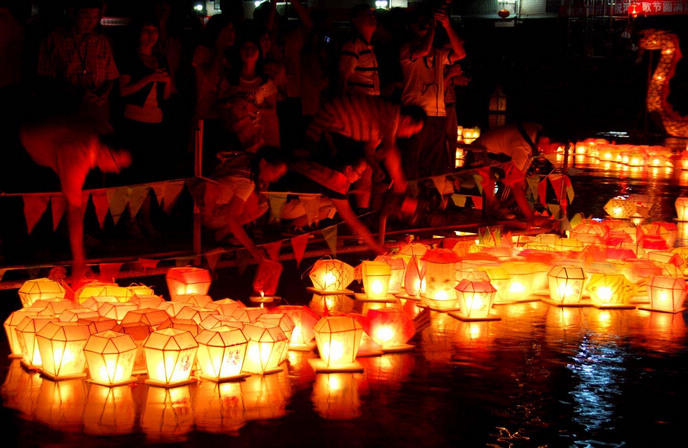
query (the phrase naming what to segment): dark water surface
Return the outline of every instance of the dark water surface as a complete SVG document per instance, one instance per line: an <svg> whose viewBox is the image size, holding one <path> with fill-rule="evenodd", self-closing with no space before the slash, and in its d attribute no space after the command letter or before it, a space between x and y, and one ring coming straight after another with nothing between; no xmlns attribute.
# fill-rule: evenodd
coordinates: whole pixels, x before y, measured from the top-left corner
<svg viewBox="0 0 688 448"><path fill-rule="evenodd" d="M635 310L559 309L540 302L495 307L502 321L466 323L433 311L429 324L410 342L416 345L415 351L361 359L365 373L314 374L307 359L316 355L291 352L281 373L250 377L243 382L219 384L205 381L168 390L137 384L110 389L79 380L53 382L29 373L7 358L7 341L1 342L2 417L6 444L20 446L111 446L178 442L190 446L346 446L633 447L686 446L685 431L688 414L688 332L685 313L674 315ZM651 198L651 219L672 220L674 199L688 190L679 173L665 176L587 171L573 178L577 196L569 210L600 216L607 199L620 194L648 194ZM219 295L232 295L236 277L223 279L213 286ZM15 292L2 295L4 315L20 306ZM290 298L290 303L308 303L305 294Z"/></svg>

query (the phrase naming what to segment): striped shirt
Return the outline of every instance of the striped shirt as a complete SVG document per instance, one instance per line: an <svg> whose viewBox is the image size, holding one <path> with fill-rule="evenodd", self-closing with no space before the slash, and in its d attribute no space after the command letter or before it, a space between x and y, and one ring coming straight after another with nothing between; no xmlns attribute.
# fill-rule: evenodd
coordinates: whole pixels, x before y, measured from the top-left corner
<svg viewBox="0 0 688 448"><path fill-rule="evenodd" d="M366 42L361 37L357 37L343 44L340 54L339 69L340 76L348 78L344 93L353 93L367 95L380 96L380 84L377 59L372 45Z"/></svg>
<svg viewBox="0 0 688 448"><path fill-rule="evenodd" d="M307 137L315 141L319 141L321 136L325 132L336 133L358 142L380 142L383 137L393 138L398 123L399 113L399 105L387 101L379 97L362 95L351 95L337 98L324 105L314 118L307 131Z"/></svg>

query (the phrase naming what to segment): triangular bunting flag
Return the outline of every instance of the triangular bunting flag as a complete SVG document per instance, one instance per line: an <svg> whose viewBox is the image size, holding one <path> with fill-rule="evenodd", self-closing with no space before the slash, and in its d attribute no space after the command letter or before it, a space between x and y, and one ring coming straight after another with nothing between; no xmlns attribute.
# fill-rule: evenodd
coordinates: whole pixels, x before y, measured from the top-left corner
<svg viewBox="0 0 688 448"><path fill-rule="evenodd" d="M474 196L470 197L472 198L474 206L476 209L481 210L483 209L483 197L481 196Z"/></svg>
<svg viewBox="0 0 688 448"><path fill-rule="evenodd" d="M527 178L526 179L527 184L533 197L533 199L536 203L538 200L539 195L538 192L538 185L540 181L540 176L536 175L534 175Z"/></svg>
<svg viewBox="0 0 688 448"><path fill-rule="evenodd" d="M104 282L112 282L116 279L119 272L123 263L101 263L99 266L100 276L100 280Z"/></svg>
<svg viewBox="0 0 688 448"><path fill-rule="evenodd" d="M465 207L466 201L466 196L461 194L452 194L452 199L454 203L457 207Z"/></svg>
<svg viewBox="0 0 688 448"><path fill-rule="evenodd" d="M120 187L106 190L111 215L116 225L127 207L128 203L128 195L129 191L128 187Z"/></svg>
<svg viewBox="0 0 688 448"><path fill-rule="evenodd" d="M263 246L267 253L270 259L274 261L278 261L281 248L282 244L282 240L279 240L268 244L264 244Z"/></svg>
<svg viewBox="0 0 688 448"><path fill-rule="evenodd" d="M573 200L574 198L574 191L570 178L566 177L565 179L566 191L569 205Z"/></svg>
<svg viewBox="0 0 688 448"><path fill-rule="evenodd" d="M163 197L163 203L162 207L165 212L169 214L172 210L178 199L184 187L184 181L177 181L173 182L167 182L164 188Z"/></svg>
<svg viewBox="0 0 688 448"><path fill-rule="evenodd" d="M206 260L209 268L211 272L214 272L217 265L222 255L222 254L226 252L223 248L216 248L211 250L204 254Z"/></svg>
<svg viewBox="0 0 688 448"><path fill-rule="evenodd" d="M571 219L569 222L569 224L573 231L573 229L574 229L581 223L583 218L582 217L581 213L576 213Z"/></svg>
<svg viewBox="0 0 688 448"><path fill-rule="evenodd" d="M337 234L338 230L336 225L335 225L322 229L321 232L331 252L333 257L336 257L337 253Z"/></svg>
<svg viewBox="0 0 688 448"><path fill-rule="evenodd" d="M135 217L138 213L144 201L149 193L150 187L146 185L142 186L136 186L129 189L129 209L131 217Z"/></svg>
<svg viewBox="0 0 688 448"><path fill-rule="evenodd" d="M283 208L286 203L287 198L287 194L282 194L268 193L268 199L270 206L271 219L279 221L281 214Z"/></svg>
<svg viewBox="0 0 688 448"><path fill-rule="evenodd" d="M564 217L561 224L561 229L564 231L573 231L573 227L572 227L570 222L568 218L566 217Z"/></svg>
<svg viewBox="0 0 688 448"><path fill-rule="evenodd" d="M538 193L539 199L541 204L546 207L547 205L547 187L548 179L549 178L545 177L538 183Z"/></svg>
<svg viewBox="0 0 688 448"><path fill-rule="evenodd" d="M91 192L91 197L93 202L97 218L100 228L102 228L109 209L109 203L106 191L101 190Z"/></svg>
<svg viewBox="0 0 688 448"><path fill-rule="evenodd" d="M59 224L65 211L66 203L65 199L63 195L56 195L51 197L52 223L53 221L53 231L56 231Z"/></svg>
<svg viewBox="0 0 688 448"><path fill-rule="evenodd" d="M557 204L549 204L548 207L549 211L553 214L552 215L555 219L559 219L559 214L561 210L561 206Z"/></svg>
<svg viewBox="0 0 688 448"><path fill-rule="evenodd" d="M190 256L186 257L180 257L175 259L175 266L178 267L183 267L188 266L192 263L190 262L196 257Z"/></svg>
<svg viewBox="0 0 688 448"><path fill-rule="evenodd" d="M243 275L245 272L249 262L252 258L250 254L245 250L241 249L237 251L236 256L237 267L239 274Z"/></svg>
<svg viewBox="0 0 688 448"><path fill-rule="evenodd" d="M300 200L306 213L307 220L309 226L319 221L319 212L320 208L319 205L320 201L318 197L306 196L299 196L299 200Z"/></svg>
<svg viewBox="0 0 688 448"><path fill-rule="evenodd" d="M50 198L49 196L35 195L28 195L23 197L24 203L24 211L28 234L31 234L35 226L38 222L47 208Z"/></svg>
<svg viewBox="0 0 688 448"><path fill-rule="evenodd" d="M439 193L444 196L445 195L453 193L453 185L450 181L448 183L445 175L438 176L432 177L433 184Z"/></svg>
<svg viewBox="0 0 688 448"><path fill-rule="evenodd" d="M310 238L310 234L304 234L291 238L291 245L293 250L294 256L298 266L302 260L308 243L308 239Z"/></svg>
<svg viewBox="0 0 688 448"><path fill-rule="evenodd" d="M163 205L164 196L166 188L167 182L156 182L158 183L151 184L151 188L152 188L154 192L159 206L162 207Z"/></svg>
<svg viewBox="0 0 688 448"><path fill-rule="evenodd" d="M139 268L144 270L144 271L148 269L155 269L157 266L160 260L143 258L139 257L137 261L137 264Z"/></svg>

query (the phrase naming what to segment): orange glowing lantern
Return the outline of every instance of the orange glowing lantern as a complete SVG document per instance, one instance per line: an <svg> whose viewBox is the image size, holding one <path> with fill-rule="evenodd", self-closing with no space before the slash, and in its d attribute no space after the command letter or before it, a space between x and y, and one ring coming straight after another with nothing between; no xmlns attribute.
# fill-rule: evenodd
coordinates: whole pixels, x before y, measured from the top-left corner
<svg viewBox="0 0 688 448"><path fill-rule="evenodd" d="M36 340L36 334L46 325L50 322L55 322L54 318L35 316L26 316L22 320L15 329L20 343L23 357L21 362L27 369L34 370L40 369L42 363Z"/></svg>
<svg viewBox="0 0 688 448"><path fill-rule="evenodd" d="M133 303L121 302L104 302L98 309L98 313L102 316L110 318L116 320L119 324L125 316L130 312L138 309L137 305Z"/></svg>
<svg viewBox="0 0 688 448"><path fill-rule="evenodd" d="M450 313L451 316L466 321L491 320L500 320L499 316L490 315L493 301L497 290L490 282L478 281L470 281L464 279L455 287L458 292L459 312Z"/></svg>
<svg viewBox="0 0 688 448"><path fill-rule="evenodd" d="M47 316L57 316L67 309L72 309L77 307L75 303L71 300L59 299L42 299L35 302L33 308L41 308L40 315Z"/></svg>
<svg viewBox="0 0 688 448"><path fill-rule="evenodd" d="M244 335L248 341L246 355L244 363L243 371L247 373L264 374L276 373L282 370L279 366L283 352L288 344L287 337L279 327L267 325L261 322L252 323L244 325L243 331Z"/></svg>
<svg viewBox="0 0 688 448"><path fill-rule="evenodd" d="M391 273L391 268L387 263L372 261L363 261L361 265L361 273L363 282L364 292L355 294L356 299L361 300L375 300L380 301L397 300L388 296L388 290Z"/></svg>
<svg viewBox="0 0 688 448"><path fill-rule="evenodd" d="M312 399L314 408L320 417L327 419L332 419L336 420L345 419L354 419L361 415L360 404L360 399L357 387L357 382L354 373L345 373L341 372L317 375L313 386Z"/></svg>
<svg viewBox="0 0 688 448"><path fill-rule="evenodd" d="M324 293L333 294L341 293L348 294L353 294L351 290L346 289L354 279L354 268L351 266L339 260L333 259L322 259L315 262L309 273L309 277L313 284L312 292L320 294Z"/></svg>
<svg viewBox="0 0 688 448"><path fill-rule="evenodd" d="M431 309L439 311L447 311L455 309L457 296L455 288L456 284L456 270L461 259L456 253L448 249L434 249L427 252L423 259L426 263L425 286L426 289L423 295L426 299Z"/></svg>
<svg viewBox="0 0 688 448"><path fill-rule="evenodd" d="M315 335L313 330L314 326L320 318L313 310L306 306L282 305L273 309L271 312L284 313L289 316L294 324L294 326L289 343L289 349L299 351L309 351L313 349L315 345L312 341Z"/></svg>
<svg viewBox="0 0 688 448"><path fill-rule="evenodd" d="M236 319L232 317L219 314L211 314L202 320L199 325L203 329L212 329L218 327L223 326L234 323L240 323Z"/></svg>
<svg viewBox="0 0 688 448"><path fill-rule="evenodd" d="M214 329L201 331L196 338L199 345L197 356L198 362L201 372L201 378L216 381L224 381L239 378L246 375L241 374L246 354L248 342L241 329L226 327L218 327Z"/></svg>
<svg viewBox="0 0 688 448"><path fill-rule="evenodd" d="M132 337L137 347L132 373L135 374L146 374L147 369L143 345L151 333L153 331L149 325L139 322L131 323L119 325L119 331Z"/></svg>
<svg viewBox="0 0 688 448"><path fill-rule="evenodd" d="M190 306L187 306L178 312L175 318L182 319L190 319L196 322L196 324L200 324L205 318L211 315L219 315L219 311L215 310L210 310L202 308Z"/></svg>
<svg viewBox="0 0 688 448"><path fill-rule="evenodd" d="M180 302L165 301L158 306L157 309L160 309L166 312L169 316L174 317L184 308L188 306L186 303Z"/></svg>
<svg viewBox="0 0 688 448"><path fill-rule="evenodd" d="M677 214L677 220L680 222L684 222L688 221L688 197L678 197L675 202L675 206Z"/></svg>
<svg viewBox="0 0 688 448"><path fill-rule="evenodd" d="M498 289L494 304L501 303L516 303L536 300L533 295L539 285L546 283L536 277L539 268L537 263L529 262L507 262L502 264L502 268L508 273L508 278L504 285L500 287L494 286Z"/></svg>
<svg viewBox="0 0 688 448"><path fill-rule="evenodd" d="M225 316L231 316L236 309L243 306L242 302L238 302L228 298L219 300L213 301L205 305L205 309L216 310L222 315Z"/></svg>
<svg viewBox="0 0 688 448"><path fill-rule="evenodd" d="M399 297L413 300L417 300L423 289L423 282L425 263L422 261L422 271L420 262L416 256L412 256L409 260L411 260L405 265L407 266L404 275L404 288L405 294Z"/></svg>
<svg viewBox="0 0 688 448"><path fill-rule="evenodd" d="M74 294L76 301L80 303L91 297L95 297L108 296L105 293L105 286L115 287L119 287L116 283L110 282L102 282L93 280L87 283L78 289Z"/></svg>
<svg viewBox="0 0 688 448"><path fill-rule="evenodd" d="M594 273L588 281L587 286L593 306L600 308L611 308L632 309L636 307L628 302L635 295L635 287L627 280L623 274Z"/></svg>
<svg viewBox="0 0 688 448"><path fill-rule="evenodd" d="M58 315L58 320L62 322L77 322L81 318L88 318L99 317L99 313L96 311L89 308L74 308L70 309L67 309Z"/></svg>
<svg viewBox="0 0 688 448"><path fill-rule="evenodd" d="M403 286L406 264L403 258L385 255L376 257L374 261L386 262L391 267L390 276L391 274L388 288L388 293L396 294L400 292Z"/></svg>
<svg viewBox="0 0 688 448"><path fill-rule="evenodd" d="M88 326L72 322L49 322L37 332L36 338L42 362L41 373L50 378L56 380L85 377L86 362L83 351L84 346L90 336Z"/></svg>
<svg viewBox="0 0 688 448"><path fill-rule="evenodd" d="M286 360L287 353L293 332L295 328L295 324L287 313L271 313L260 315L256 322L261 322L271 326L277 326L283 330L288 341L281 356L281 362Z"/></svg>
<svg viewBox="0 0 688 448"><path fill-rule="evenodd" d="M166 279L169 292L172 301L176 300L176 296L182 294L207 294L211 283L211 277L208 270L194 267L174 267L169 270L166 275Z"/></svg>
<svg viewBox="0 0 688 448"><path fill-rule="evenodd" d="M87 364L91 382L106 386L115 386L133 382L137 379L131 376L133 368L137 346L131 336L110 330L91 335L83 349Z"/></svg>
<svg viewBox="0 0 688 448"><path fill-rule="evenodd" d="M195 294L180 294L175 297L174 302L183 303L195 307L202 308L213 301L209 295ZM159 304L155 306L156 308Z"/></svg>
<svg viewBox="0 0 688 448"><path fill-rule="evenodd" d="M81 324L87 325L91 334L99 333L107 330L120 331L116 320L99 315L94 317L88 317L80 318L76 321Z"/></svg>
<svg viewBox="0 0 688 448"><path fill-rule="evenodd" d="M198 344L190 332L170 328L153 331L143 345L146 361L148 376L146 383L154 386L171 387L178 386L190 382L190 377L196 354L198 348Z"/></svg>
<svg viewBox="0 0 688 448"><path fill-rule="evenodd" d="M253 290L260 295L256 296L250 296L249 301L262 304L267 303L271 303L282 298L275 296L279 281L283 268L282 263L266 259L260 262L256 271L252 286Z"/></svg>
<svg viewBox="0 0 688 448"><path fill-rule="evenodd" d="M416 257L420 261L430 248L426 245L419 243L415 243L411 242L400 247L398 254L408 265L412 257Z"/></svg>
<svg viewBox="0 0 688 448"><path fill-rule="evenodd" d="M22 358L23 356L22 348L15 328L21 323L24 318L31 316L38 316L41 310L36 308L22 308L22 309L12 312L8 318L4 321L4 327L11 350L10 358Z"/></svg>
<svg viewBox="0 0 688 448"><path fill-rule="evenodd" d="M415 333L415 327L413 322L406 314L399 310L388 308L383 309L371 310L367 313L368 318L367 325L365 329L367 334L380 346L383 352L392 352L409 350L415 347L406 343L412 338Z"/></svg>
<svg viewBox="0 0 688 448"><path fill-rule="evenodd" d="M168 320L162 323L156 329L161 330L167 328L174 328L176 329L190 332L195 338L201 329L200 329L198 324L192 319L173 317Z"/></svg>
<svg viewBox="0 0 688 448"><path fill-rule="evenodd" d="M636 211L636 206L634 202L626 200L625 198L621 198L617 197L609 200L604 207L604 211L612 218L617 219L627 219L631 217Z"/></svg>
<svg viewBox="0 0 688 448"><path fill-rule="evenodd" d="M138 309L129 311L120 322L123 324L137 322L141 322L150 325L155 330L162 324L170 321L170 316L165 312L163 310L150 308L145 308L143 309Z"/></svg>
<svg viewBox="0 0 688 448"><path fill-rule="evenodd" d="M687 293L688 287L684 279L671 277L657 276L653 276L647 285L648 295L650 302L649 306L639 306L639 308L651 311L658 311L670 313L679 313L686 309L683 307Z"/></svg>
<svg viewBox="0 0 688 448"><path fill-rule="evenodd" d="M87 284L78 290L75 295L80 303L91 297L105 296L110 297L115 297L120 302L127 302L135 295L152 295L154 290L144 285L133 285L124 287L120 286L115 283L103 283L94 281Z"/></svg>
<svg viewBox="0 0 688 448"><path fill-rule="evenodd" d="M79 305L84 308L89 308L94 310L98 310L103 303L114 303L118 302L117 297L101 296L94 297L90 297L85 300Z"/></svg>
<svg viewBox="0 0 688 448"><path fill-rule="evenodd" d="M35 301L40 299L53 298L64 299L66 291L64 287L59 283L53 280L46 278L41 278L37 279L29 280L22 285L18 292L23 306L25 308L32 306Z"/></svg>
<svg viewBox="0 0 688 448"><path fill-rule="evenodd" d="M248 323L252 323L257 321L260 316L268 312L267 308L257 307L242 307L236 309L232 315L232 317L241 322Z"/></svg>
<svg viewBox="0 0 688 448"><path fill-rule="evenodd" d="M321 319L314 327L315 338L321 359L314 359L308 360L316 371L362 371L362 366L355 361L364 331L362 326L355 318L348 316L329 316Z"/></svg>
<svg viewBox="0 0 688 448"><path fill-rule="evenodd" d="M162 297L155 295L141 295L135 294L128 302L136 304L140 308L156 308L165 301Z"/></svg>
<svg viewBox="0 0 688 448"><path fill-rule="evenodd" d="M543 300L553 305L560 306L583 306L581 302L582 298L585 276L582 268L573 266L568 266L556 265L548 273L550 296L550 300Z"/></svg>

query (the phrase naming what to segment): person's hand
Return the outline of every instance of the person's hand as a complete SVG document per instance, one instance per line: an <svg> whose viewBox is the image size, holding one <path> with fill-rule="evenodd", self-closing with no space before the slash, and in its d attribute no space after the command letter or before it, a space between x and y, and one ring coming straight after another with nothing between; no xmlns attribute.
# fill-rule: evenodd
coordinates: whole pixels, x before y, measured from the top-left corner
<svg viewBox="0 0 688 448"><path fill-rule="evenodd" d="M155 72L150 75L149 76L151 81L165 83L169 83L171 80L170 76L167 70L165 69L156 69Z"/></svg>
<svg viewBox="0 0 688 448"><path fill-rule="evenodd" d="M436 22L438 22L446 29L450 27L450 21L449 17L445 12L439 11L434 13L434 18Z"/></svg>

